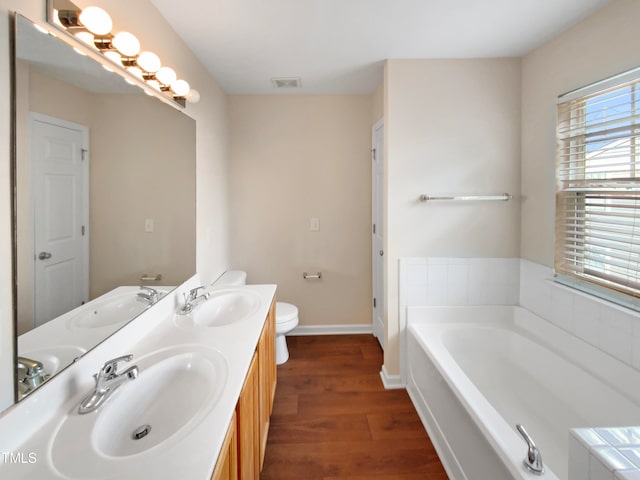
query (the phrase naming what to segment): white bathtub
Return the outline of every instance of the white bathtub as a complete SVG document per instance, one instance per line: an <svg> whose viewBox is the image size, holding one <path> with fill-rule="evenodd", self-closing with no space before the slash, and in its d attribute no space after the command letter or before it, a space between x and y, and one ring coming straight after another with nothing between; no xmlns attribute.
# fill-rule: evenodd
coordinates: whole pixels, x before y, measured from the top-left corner
<svg viewBox="0 0 640 480"><path fill-rule="evenodd" d="M542 479L568 479L569 428L582 427L634 425L640 421L640 373L520 307L502 306L477 307L409 307L407 314L407 389L451 479L459 480ZM543 476L530 474L522 465L527 446L514 428L517 423L523 424L538 446L547 470Z"/></svg>

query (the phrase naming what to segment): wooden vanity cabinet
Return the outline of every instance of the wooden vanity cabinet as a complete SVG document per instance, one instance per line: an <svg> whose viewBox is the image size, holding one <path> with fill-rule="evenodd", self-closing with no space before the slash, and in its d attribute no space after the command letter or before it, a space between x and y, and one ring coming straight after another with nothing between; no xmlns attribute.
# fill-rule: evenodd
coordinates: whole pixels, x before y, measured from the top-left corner
<svg viewBox="0 0 640 480"><path fill-rule="evenodd" d="M257 347L252 359L236 408L237 477L213 477L213 480L225 480L229 478L236 478L242 480L258 480L263 463L265 453L271 414L273 407L277 377L275 345L275 298L269 310Z"/></svg>
<svg viewBox="0 0 640 480"><path fill-rule="evenodd" d="M260 471L260 459L259 442L260 438L259 427L259 382L258 355L256 351L253 356L236 408L237 424L238 466L238 479L243 480L258 480Z"/></svg>
<svg viewBox="0 0 640 480"><path fill-rule="evenodd" d="M226 434L220 454L213 473L210 480L238 480L238 459L236 427L236 415L235 411Z"/></svg>
<svg viewBox="0 0 640 480"><path fill-rule="evenodd" d="M260 472L263 466L270 422L270 416L272 412L275 394L277 379L277 371L275 345L275 298L271 305L258 345L259 385L259 409L260 461Z"/></svg>

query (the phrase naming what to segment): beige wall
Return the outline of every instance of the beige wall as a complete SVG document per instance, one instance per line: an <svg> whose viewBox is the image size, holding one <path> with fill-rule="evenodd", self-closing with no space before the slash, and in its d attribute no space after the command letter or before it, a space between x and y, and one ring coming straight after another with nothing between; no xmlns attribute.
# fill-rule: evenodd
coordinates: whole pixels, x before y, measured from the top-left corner
<svg viewBox="0 0 640 480"><path fill-rule="evenodd" d="M387 215L385 238L388 313L385 352L385 368L389 374L399 374L398 329L398 258L405 257L449 256L470 257L519 257L520 111L520 59L476 59L472 60L389 60L386 67L385 82L385 108ZM456 204L450 203L425 204L418 201L419 194L480 194L510 192L515 197L509 202Z"/></svg>
<svg viewBox="0 0 640 480"><path fill-rule="evenodd" d="M278 283L278 299L296 304L300 308L300 325L341 324L369 324L371 320L371 263L370 259L371 187L370 145L371 139L371 96L290 96L275 95L271 96L230 96L230 163L231 253L233 267L247 270L249 283ZM322 271L322 280L303 280L303 271L311 273ZM320 231L310 231L311 217L320 218Z"/></svg>
<svg viewBox="0 0 640 480"><path fill-rule="evenodd" d="M196 183L195 158L195 127L192 119L146 95L93 95L92 110L90 197L90 298L94 298L121 285L137 285L142 274L162 274L163 278L159 285L179 285L196 272L196 201L194 187ZM154 232L145 232L145 219L153 219ZM123 111L136 112L129 115L122 115Z"/></svg>
<svg viewBox="0 0 640 480"><path fill-rule="evenodd" d="M91 4L102 6L108 10L119 29L132 31L137 35L143 46L156 52L165 63L171 66L202 94L200 103L188 106L186 111L189 116L196 120L197 196L197 269L204 281L209 282L213 280L229 266L227 183L227 112L226 97L215 81L148 0L140 0L133 2L129 0L77 0L77 4L82 7ZM10 402L13 347L11 258L10 189L10 153L8 147L0 152L0 210L6 214L0 215L0 257L1 261L0 294L0 410ZM6 27L0 37L0 137L0 145L8 146L10 142L11 97L10 89L9 38ZM9 24L8 15L10 11L17 11L34 20L45 20L44 0L0 0L0 20L5 26Z"/></svg>
<svg viewBox="0 0 640 480"><path fill-rule="evenodd" d="M640 17L640 3L636 0L617 0L594 15L535 50L523 58L522 83L522 172L521 255L526 259L549 266L553 266L555 190L555 135L556 97L563 93L640 65L640 32L637 21Z"/></svg>

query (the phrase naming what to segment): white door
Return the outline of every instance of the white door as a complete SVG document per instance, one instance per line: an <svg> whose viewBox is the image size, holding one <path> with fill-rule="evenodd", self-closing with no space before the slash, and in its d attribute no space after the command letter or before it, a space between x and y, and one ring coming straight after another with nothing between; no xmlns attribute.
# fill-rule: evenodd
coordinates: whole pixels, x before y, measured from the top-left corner
<svg viewBox="0 0 640 480"><path fill-rule="evenodd" d="M373 304L373 332L384 349L384 337L385 333L384 320L385 307L384 302L384 264L383 209L383 168L384 160L383 137L384 131L383 120L379 120L372 129L372 244Z"/></svg>
<svg viewBox="0 0 640 480"><path fill-rule="evenodd" d="M88 301L88 236L86 231L88 216L88 159L83 162L83 156L87 157L88 128L43 115L33 113L30 118L31 150L33 223L34 245L34 318L36 327Z"/></svg>

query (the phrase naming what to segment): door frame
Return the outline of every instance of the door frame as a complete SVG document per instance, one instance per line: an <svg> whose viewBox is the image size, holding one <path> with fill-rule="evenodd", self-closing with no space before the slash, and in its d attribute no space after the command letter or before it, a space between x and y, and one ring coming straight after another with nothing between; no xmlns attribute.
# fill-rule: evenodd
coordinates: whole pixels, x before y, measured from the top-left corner
<svg viewBox="0 0 640 480"><path fill-rule="evenodd" d="M89 220L89 174L90 168L89 127L52 116L36 112L29 112L29 148L31 152L34 135L34 124L37 122L50 124L59 127L80 131L82 138L81 152L82 198L81 212L84 229L81 251L82 265L81 274L82 280L81 295L83 303L89 301L89 247L90 243ZM35 196L36 172L33 155L29 152L30 186L30 194L29 199L30 203L29 222L30 233L29 238L32 264L30 270L32 274L32 282L31 299L33 315L33 328L37 327L36 320L35 276L36 264L35 238L36 228Z"/></svg>
<svg viewBox="0 0 640 480"><path fill-rule="evenodd" d="M384 179L384 117L372 126L371 134L372 182L372 322L373 332L384 351L385 341L385 316L386 302L384 286L385 261L380 259L381 254L384 248L384 221L381 229L376 223L378 219L383 219L384 213L384 180L380 186L376 181L377 175L376 167L380 169L380 176ZM376 311L380 311L381 323L376 320ZM376 242L376 232L379 236L381 245ZM376 262L380 262L380 266L376 269ZM376 211L377 207L381 211Z"/></svg>

